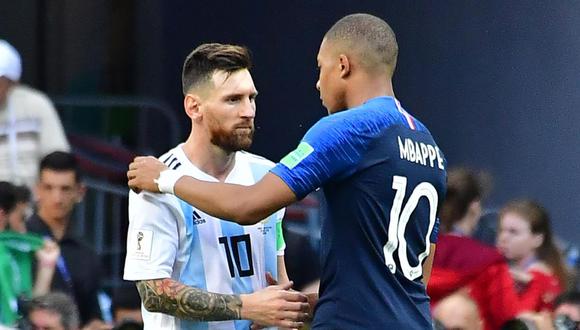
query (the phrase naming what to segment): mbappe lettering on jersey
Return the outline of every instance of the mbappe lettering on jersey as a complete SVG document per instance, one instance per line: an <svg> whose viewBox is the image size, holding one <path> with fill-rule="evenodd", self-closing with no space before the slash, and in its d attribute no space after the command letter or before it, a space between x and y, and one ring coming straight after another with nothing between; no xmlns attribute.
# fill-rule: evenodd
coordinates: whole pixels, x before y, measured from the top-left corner
<svg viewBox="0 0 580 330"><path fill-rule="evenodd" d="M400 158L407 161L434 168L436 165L439 169L444 170L444 161L441 153L438 147L433 145L415 141L409 138L404 138L404 140L399 136L397 136L400 153Z"/></svg>

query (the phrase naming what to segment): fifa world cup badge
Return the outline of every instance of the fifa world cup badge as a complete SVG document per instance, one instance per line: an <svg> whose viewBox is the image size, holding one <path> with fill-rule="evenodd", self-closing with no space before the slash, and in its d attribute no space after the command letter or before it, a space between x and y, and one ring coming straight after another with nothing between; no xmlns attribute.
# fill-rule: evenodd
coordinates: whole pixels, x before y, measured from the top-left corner
<svg viewBox="0 0 580 330"><path fill-rule="evenodd" d="M127 253L128 257L138 260L149 260L151 256L151 252L153 235L153 231L149 230L138 229L133 231L130 237L130 241L129 247Z"/></svg>

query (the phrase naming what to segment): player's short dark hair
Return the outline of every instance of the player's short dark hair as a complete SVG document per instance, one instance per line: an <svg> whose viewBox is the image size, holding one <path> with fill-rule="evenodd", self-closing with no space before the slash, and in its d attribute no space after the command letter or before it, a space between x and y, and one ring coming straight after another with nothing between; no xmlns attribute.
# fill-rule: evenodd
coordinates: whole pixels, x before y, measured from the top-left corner
<svg viewBox="0 0 580 330"><path fill-rule="evenodd" d="M13 210L16 204L16 193L14 187L11 183L4 181L0 181L0 209L7 213Z"/></svg>
<svg viewBox="0 0 580 330"><path fill-rule="evenodd" d="M82 176L78 162L76 158L72 153L60 151L55 151L45 156L41 161L39 167L39 176L41 175L42 171L47 169L52 170L57 172L74 171L76 183L80 181Z"/></svg>
<svg viewBox="0 0 580 330"><path fill-rule="evenodd" d="M67 330L77 329L80 324L79 311L73 299L66 294L59 292L53 292L32 299L28 305L28 315L35 310L47 310L55 313L59 315L61 319L61 323L64 329Z"/></svg>
<svg viewBox="0 0 580 330"><path fill-rule="evenodd" d="M330 42L342 42L345 50L355 51L361 63L368 70L377 70L383 68L389 69L391 75L394 70L398 53L398 46L395 34L389 25L382 19L369 14L358 13L349 15L342 18L333 25L326 34L324 38Z"/></svg>
<svg viewBox="0 0 580 330"><path fill-rule="evenodd" d="M183 66L182 75L182 88L184 96L192 87L210 80L214 72L218 70L232 73L241 69L250 69L252 64L249 50L243 46L227 44L213 43L207 43L196 47L186 58Z"/></svg>

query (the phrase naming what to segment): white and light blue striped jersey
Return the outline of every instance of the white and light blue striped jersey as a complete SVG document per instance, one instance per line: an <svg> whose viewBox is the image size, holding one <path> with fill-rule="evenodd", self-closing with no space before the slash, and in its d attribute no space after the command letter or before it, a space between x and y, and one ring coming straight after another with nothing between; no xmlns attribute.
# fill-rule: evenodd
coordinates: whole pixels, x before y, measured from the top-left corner
<svg viewBox="0 0 580 330"><path fill-rule="evenodd" d="M153 279L171 278L185 284L211 292L227 294L241 294L250 293L267 286L265 275L269 271L276 279L277 273L277 257L283 254L285 246L282 235L281 224L284 213L284 208L254 226L243 226L208 215L174 196L167 194L137 193L131 192L129 198L129 223L124 279L133 281ZM151 313L142 308L145 329L179 329L230 330L249 329L250 321L244 320L213 322L196 322L183 320L161 313ZM251 185L258 181L275 165L271 162L261 157L245 152L237 152L235 156L235 165L224 182L246 185ZM217 181L215 178L203 172L190 162L179 145L159 158L168 166L190 176L207 181Z"/></svg>

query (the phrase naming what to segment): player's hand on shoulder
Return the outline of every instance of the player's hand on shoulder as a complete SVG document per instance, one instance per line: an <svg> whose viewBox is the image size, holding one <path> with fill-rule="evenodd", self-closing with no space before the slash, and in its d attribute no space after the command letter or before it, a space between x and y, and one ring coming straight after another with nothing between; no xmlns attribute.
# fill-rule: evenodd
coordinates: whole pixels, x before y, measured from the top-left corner
<svg viewBox="0 0 580 330"><path fill-rule="evenodd" d="M154 157L150 156L141 156L136 158L129 164L129 168L127 173L128 183L129 187L136 192L144 191L159 192L159 188L155 180L159 178L161 172L168 169L167 166Z"/></svg>
<svg viewBox="0 0 580 330"><path fill-rule="evenodd" d="M293 283L289 283L278 285L271 285L263 289L247 295L241 295L242 303L241 318L251 320L258 326L274 326L292 329L299 329L308 316L307 312L309 307L307 297L302 293L295 291L289 291Z"/></svg>

